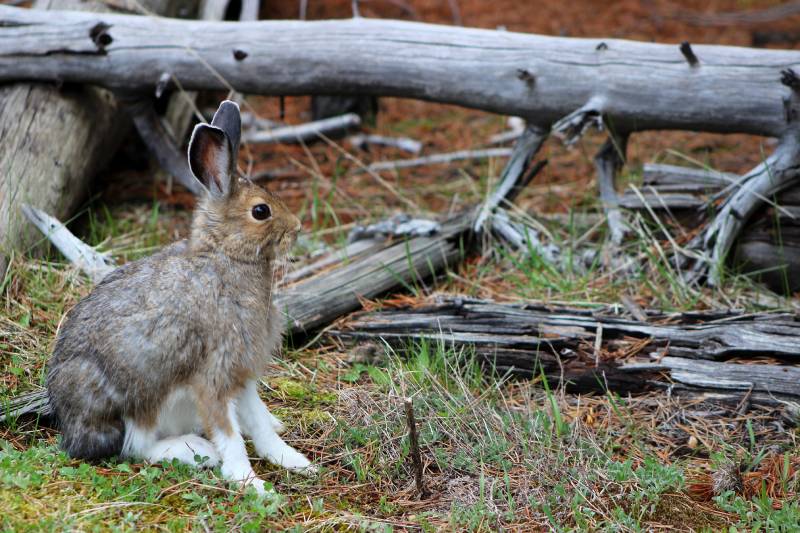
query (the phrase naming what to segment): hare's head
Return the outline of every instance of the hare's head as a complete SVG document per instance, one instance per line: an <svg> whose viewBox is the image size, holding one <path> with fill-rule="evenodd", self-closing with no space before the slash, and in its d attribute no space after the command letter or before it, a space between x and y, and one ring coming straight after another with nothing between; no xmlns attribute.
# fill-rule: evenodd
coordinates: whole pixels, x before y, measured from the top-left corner
<svg viewBox="0 0 800 533"><path fill-rule="evenodd" d="M195 211L192 232L192 242L210 246L234 259L252 262L273 260L280 254L285 254L295 241L301 227L298 219L277 196L237 173L237 159L241 130L241 120L238 105L229 101L223 101L210 124L198 124L194 129L189 147L189 162L192 172L205 189L205 195Z"/></svg>

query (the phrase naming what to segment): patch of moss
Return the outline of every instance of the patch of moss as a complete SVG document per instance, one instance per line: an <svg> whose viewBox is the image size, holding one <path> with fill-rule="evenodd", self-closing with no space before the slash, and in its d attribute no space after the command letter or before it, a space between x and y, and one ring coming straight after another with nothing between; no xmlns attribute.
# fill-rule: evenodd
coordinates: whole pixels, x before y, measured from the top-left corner
<svg viewBox="0 0 800 533"><path fill-rule="evenodd" d="M314 406L325 405L334 405L337 400L337 396L334 392L318 390L312 383L305 383L285 377L279 377L269 380L270 387L274 392L275 397L283 401L292 400L302 404Z"/></svg>

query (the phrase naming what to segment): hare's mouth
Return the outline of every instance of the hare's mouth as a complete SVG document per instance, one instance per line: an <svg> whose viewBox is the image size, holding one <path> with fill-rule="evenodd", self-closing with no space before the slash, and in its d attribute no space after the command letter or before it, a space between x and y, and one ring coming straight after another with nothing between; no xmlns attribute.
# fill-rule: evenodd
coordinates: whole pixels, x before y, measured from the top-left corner
<svg viewBox="0 0 800 533"><path fill-rule="evenodd" d="M282 236L279 241L279 246L280 250L284 253L288 253L296 241L298 236L297 232L293 232L287 231Z"/></svg>

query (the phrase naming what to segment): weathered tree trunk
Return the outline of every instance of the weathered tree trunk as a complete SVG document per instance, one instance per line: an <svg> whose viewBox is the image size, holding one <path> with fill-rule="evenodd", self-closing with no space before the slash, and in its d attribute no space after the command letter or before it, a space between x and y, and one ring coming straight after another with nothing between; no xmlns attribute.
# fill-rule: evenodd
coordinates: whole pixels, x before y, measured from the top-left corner
<svg viewBox="0 0 800 533"><path fill-rule="evenodd" d="M20 83L0 87L0 212L0 275L5 272L8 254L33 242L34 231L22 214L21 207L23 203L34 205L61 219L68 218L86 196L90 180L109 159L131 124L112 95L106 90L83 85L63 86L39 83ZM39 0L33 5L37 10L70 9L94 11L107 10L105 3L73 0ZM165 15L176 15L181 7L189 4L189 0L143 0L143 5L154 13ZM46 81L64 81L56 77Z"/></svg>
<svg viewBox="0 0 800 533"><path fill-rule="evenodd" d="M573 39L389 20L356 19L327 21L264 21L241 23L141 19L133 16L65 12L54 14L2 6L0 10L0 80L60 80L151 92L165 71L177 77L185 89L235 89L239 92L276 95L340 93L402 96L472 107L526 118L530 124L546 128L570 114L564 125L578 130L606 115L617 131L633 132L651 129L673 129L780 136L787 130L787 110L783 105L791 90L780 82L781 70L800 69L800 52L752 49L723 46L695 46L694 53L700 62L689 64L677 46L619 40ZM90 34L99 22L109 26L102 42L95 43Z"/></svg>
<svg viewBox="0 0 800 533"><path fill-rule="evenodd" d="M399 309L360 314L330 334L345 340L381 340L403 348L411 341L425 340L476 355L503 371L508 370L536 375L543 371L552 381L565 383L574 390L603 392L606 388L622 393L658 388L680 391L704 391L739 396L746 393L761 401L772 403L782 399L796 401L800 398L800 323L795 315L785 313L745 314L732 312L682 313L669 314L649 313L647 323L614 314L611 310L580 310L531 304L513 305L474 300L449 298L423 308Z"/></svg>

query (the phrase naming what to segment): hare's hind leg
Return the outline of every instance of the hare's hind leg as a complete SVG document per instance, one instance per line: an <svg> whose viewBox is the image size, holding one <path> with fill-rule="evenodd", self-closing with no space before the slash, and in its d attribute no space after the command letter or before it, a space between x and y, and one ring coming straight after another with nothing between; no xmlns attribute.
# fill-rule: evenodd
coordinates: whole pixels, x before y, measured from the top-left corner
<svg viewBox="0 0 800 533"><path fill-rule="evenodd" d="M314 474L317 470L306 457L285 443L277 433L274 423L277 419L273 416L258 395L256 381L250 380L237 400L237 415L244 432L252 438L257 454L273 463L294 471L307 474Z"/></svg>
<svg viewBox="0 0 800 533"><path fill-rule="evenodd" d="M220 458L213 444L206 439L194 434L187 434L182 436L166 438L156 441L149 451L147 459L152 462L177 459L181 462L192 466L213 467L219 464Z"/></svg>
<svg viewBox="0 0 800 533"><path fill-rule="evenodd" d="M196 434L189 434L160 438L156 428L147 428L130 419L125 419L126 435L121 456L143 459L152 463L164 460L170 461L174 459L191 466L208 467L216 466L219 462L219 456L212 443Z"/></svg>

